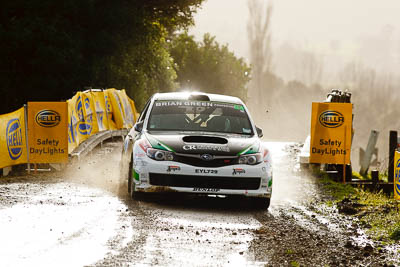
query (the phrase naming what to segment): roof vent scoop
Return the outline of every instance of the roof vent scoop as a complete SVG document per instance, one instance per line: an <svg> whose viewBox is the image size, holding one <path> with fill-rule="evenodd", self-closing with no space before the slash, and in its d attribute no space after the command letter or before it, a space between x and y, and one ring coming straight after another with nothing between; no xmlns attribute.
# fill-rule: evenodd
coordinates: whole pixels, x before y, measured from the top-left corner
<svg viewBox="0 0 400 267"><path fill-rule="evenodd" d="M207 95L199 94L191 94L188 99L189 100L205 101L210 101L209 97Z"/></svg>
<svg viewBox="0 0 400 267"><path fill-rule="evenodd" d="M185 136L181 139L185 142L188 143L203 143L220 144L227 144L228 142L228 140L226 138L210 136Z"/></svg>

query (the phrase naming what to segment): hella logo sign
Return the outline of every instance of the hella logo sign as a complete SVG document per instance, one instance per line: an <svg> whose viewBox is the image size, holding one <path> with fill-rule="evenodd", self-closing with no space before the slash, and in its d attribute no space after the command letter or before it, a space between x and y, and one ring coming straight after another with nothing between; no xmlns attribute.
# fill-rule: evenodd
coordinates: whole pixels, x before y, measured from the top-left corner
<svg viewBox="0 0 400 267"><path fill-rule="evenodd" d="M329 128L335 128L339 127L344 124L344 117L340 112L334 111L326 111L322 113L321 113L319 117L319 121L322 126Z"/></svg>
<svg viewBox="0 0 400 267"><path fill-rule="evenodd" d="M395 186L394 184L395 190L397 195L400 196L400 158L395 165Z"/></svg>
<svg viewBox="0 0 400 267"><path fill-rule="evenodd" d="M7 124L6 132L7 140L7 146L10 158L13 160L17 159L22 155L23 147L22 131L21 124L19 120L20 119L11 119Z"/></svg>
<svg viewBox="0 0 400 267"><path fill-rule="evenodd" d="M60 122L61 121L61 117L59 113L55 111L51 110L41 110L36 114L35 119L36 123L43 127L53 127L57 126Z"/></svg>

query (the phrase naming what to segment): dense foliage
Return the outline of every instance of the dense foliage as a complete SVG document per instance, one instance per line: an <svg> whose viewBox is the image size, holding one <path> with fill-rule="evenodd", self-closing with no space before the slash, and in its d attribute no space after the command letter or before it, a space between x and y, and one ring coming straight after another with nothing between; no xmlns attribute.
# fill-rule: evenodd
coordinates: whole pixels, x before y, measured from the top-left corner
<svg viewBox="0 0 400 267"><path fill-rule="evenodd" d="M55 101L70 98L75 91L82 90L84 86L99 88L109 87L126 88L128 93L141 106L144 100L155 91L173 90L178 86L175 82L176 75L172 66L173 62L165 44L165 37L177 29L184 29L193 24L193 14L204 0L133 0L117 1L95 0L67 0L63 1L43 0L15 0L2 2L0 8L0 94L6 99L0 107L0 114L12 111L28 101L41 100L51 100Z"/></svg>
<svg viewBox="0 0 400 267"><path fill-rule="evenodd" d="M229 50L227 45L221 45L215 41L215 37L205 34L201 42L196 42L193 36L188 35L186 32L175 36L169 42L170 52L175 62L174 68L178 76L177 80L181 88L191 90L202 91L212 93L218 93L238 96L245 101L247 97L247 88L246 86L250 79L250 69L243 59L239 59Z"/></svg>

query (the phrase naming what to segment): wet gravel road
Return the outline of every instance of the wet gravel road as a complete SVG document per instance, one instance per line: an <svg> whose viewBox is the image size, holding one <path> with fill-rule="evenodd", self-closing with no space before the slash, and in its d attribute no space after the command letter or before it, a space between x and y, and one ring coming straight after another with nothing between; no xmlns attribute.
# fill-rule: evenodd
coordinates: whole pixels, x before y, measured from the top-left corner
<svg viewBox="0 0 400 267"><path fill-rule="evenodd" d="M375 266L400 265L396 256L399 252L394 248L387 247L367 239L356 221L338 214L336 210L320 204L322 196L312 177L297 170L294 156L297 149L297 145L285 143L270 143L274 164L274 187L270 210L266 211L253 207L250 201L240 198L205 197L175 194L152 195L141 201L133 201L127 195L125 186L119 182L118 165L121 144L109 142L82 162L71 164L64 171L0 178L0 266Z"/></svg>

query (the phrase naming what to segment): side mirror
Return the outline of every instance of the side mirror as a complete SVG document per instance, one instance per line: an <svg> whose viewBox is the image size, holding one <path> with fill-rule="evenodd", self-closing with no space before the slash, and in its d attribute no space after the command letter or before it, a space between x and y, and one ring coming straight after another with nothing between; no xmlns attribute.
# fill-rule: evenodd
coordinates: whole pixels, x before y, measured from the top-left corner
<svg viewBox="0 0 400 267"><path fill-rule="evenodd" d="M134 126L134 130L138 132L141 132L143 128L143 121L139 122L137 122Z"/></svg>
<svg viewBox="0 0 400 267"><path fill-rule="evenodd" d="M256 126L256 129L258 137L261 137L259 138L263 137L263 133L262 129Z"/></svg>

